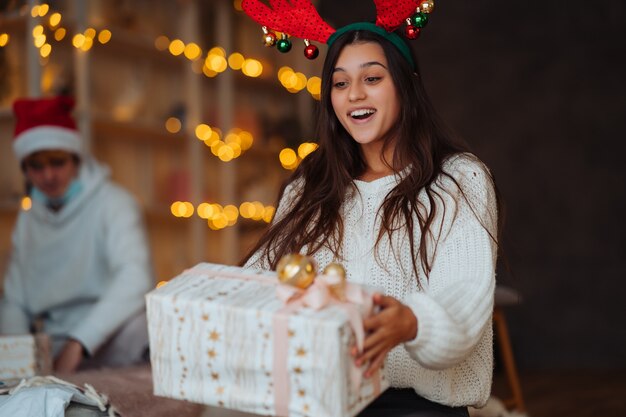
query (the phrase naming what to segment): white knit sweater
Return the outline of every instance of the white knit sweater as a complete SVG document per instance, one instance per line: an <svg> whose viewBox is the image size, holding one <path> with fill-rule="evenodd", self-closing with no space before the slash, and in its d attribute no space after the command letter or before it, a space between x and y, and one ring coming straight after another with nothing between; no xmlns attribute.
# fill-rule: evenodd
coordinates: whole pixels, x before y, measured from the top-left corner
<svg viewBox="0 0 626 417"><path fill-rule="evenodd" d="M496 237L497 213L495 193L486 167L469 154L460 154L447 160L443 167L459 184L469 203L463 197L453 181L442 175L432 188L442 197L436 199L437 214L431 229L433 233L428 252L433 262L428 281L420 267L421 291L414 276L406 230L394 234L391 240L385 236L378 245L378 257L373 250L380 225L379 206L398 181L397 177L389 176L370 182L354 180L355 190L346 199L342 209L344 224L343 259L337 259L330 250L323 248L313 255L321 271L328 263L337 261L343 263L350 281L375 287L403 302L412 309L418 321L417 338L395 348L388 354L385 365L386 375L392 387L401 388L412 387L420 395L432 401L451 406L482 406L488 399L491 387L493 361L491 316L493 307L495 279L496 246L489 234ZM292 184L285 191L277 212L278 219L291 207L300 187ZM268 267L258 253L246 265L263 268ZM419 245L420 231L415 220L414 241ZM419 198L429 208L427 195L422 189Z"/></svg>

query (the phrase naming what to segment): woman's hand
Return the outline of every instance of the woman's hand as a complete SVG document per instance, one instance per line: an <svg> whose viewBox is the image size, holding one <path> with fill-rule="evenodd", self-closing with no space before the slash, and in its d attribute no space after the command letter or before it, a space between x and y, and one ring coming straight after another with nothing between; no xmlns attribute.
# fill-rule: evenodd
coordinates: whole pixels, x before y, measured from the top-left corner
<svg viewBox="0 0 626 417"><path fill-rule="evenodd" d="M365 339L363 352L356 359L356 365L360 366L365 363L369 362L369 366L365 373L365 377L369 377L382 366L387 353L398 344L414 339L417 334L417 319L411 309L393 297L385 296L376 292L373 296L374 304L381 308L379 313L364 320L364 328L367 335ZM353 356L357 356L358 352L355 346L352 351Z"/></svg>
<svg viewBox="0 0 626 417"><path fill-rule="evenodd" d="M77 370L83 358L83 347L77 340L69 339L65 344L62 350L55 360L54 367L55 372L62 373L72 373Z"/></svg>

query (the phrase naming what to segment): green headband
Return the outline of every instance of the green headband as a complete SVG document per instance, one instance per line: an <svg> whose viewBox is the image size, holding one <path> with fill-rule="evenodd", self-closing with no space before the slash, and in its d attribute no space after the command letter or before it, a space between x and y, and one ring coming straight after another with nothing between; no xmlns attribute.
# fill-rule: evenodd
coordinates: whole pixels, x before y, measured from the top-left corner
<svg viewBox="0 0 626 417"><path fill-rule="evenodd" d="M327 43L329 47L342 35L351 31L364 30L378 34L392 43L406 59L410 63L411 67L415 69L415 64L408 46L398 34L394 32L388 32L383 28L369 22L356 22L340 28L338 29L328 38Z"/></svg>

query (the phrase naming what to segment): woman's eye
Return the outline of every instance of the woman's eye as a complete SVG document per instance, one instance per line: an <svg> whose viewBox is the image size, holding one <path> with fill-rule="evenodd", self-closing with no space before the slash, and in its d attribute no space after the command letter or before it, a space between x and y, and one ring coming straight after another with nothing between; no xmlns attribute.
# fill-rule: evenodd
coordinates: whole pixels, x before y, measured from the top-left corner
<svg viewBox="0 0 626 417"><path fill-rule="evenodd" d="M366 76L365 81L369 83L374 83L380 80L381 78L382 77L377 77L373 76L371 77L367 77Z"/></svg>
<svg viewBox="0 0 626 417"><path fill-rule="evenodd" d="M344 88L347 84L347 82L343 81L339 81L337 82L336 82L332 85L336 88Z"/></svg>

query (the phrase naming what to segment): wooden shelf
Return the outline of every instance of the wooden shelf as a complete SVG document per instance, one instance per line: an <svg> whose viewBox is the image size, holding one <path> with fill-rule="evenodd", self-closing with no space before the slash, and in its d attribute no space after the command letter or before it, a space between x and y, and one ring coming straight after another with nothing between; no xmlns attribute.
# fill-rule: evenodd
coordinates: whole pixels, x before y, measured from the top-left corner
<svg viewBox="0 0 626 417"><path fill-rule="evenodd" d="M20 205L19 201L18 201L11 199L6 199L1 201L0 202L0 216L14 216L18 213Z"/></svg>
<svg viewBox="0 0 626 417"><path fill-rule="evenodd" d="M182 133L178 133L174 134L167 132L164 128L160 128L153 125L129 122L123 122L104 117L97 117L91 122L95 135L106 135L108 140L121 140L125 141L130 140L151 145L178 146L184 146L186 139L186 135Z"/></svg>
<svg viewBox="0 0 626 417"><path fill-rule="evenodd" d="M5 208L0 208L0 216L13 216L17 215L18 211L15 207L15 209Z"/></svg>
<svg viewBox="0 0 626 417"><path fill-rule="evenodd" d="M18 11L6 13L0 13L0 28L3 32L7 32L9 33L18 31L19 32L23 32L25 28L27 16L25 15L20 15Z"/></svg>
<svg viewBox="0 0 626 417"><path fill-rule="evenodd" d="M106 29L110 30L112 34L111 39L106 45L97 45L96 53L107 53L124 60L142 61L149 60L151 63L170 67L174 70L180 69L181 65L191 65L190 61L181 56L172 56L168 51L159 51L154 44L155 39L152 39L147 36L142 34L132 33L120 28L106 26Z"/></svg>

